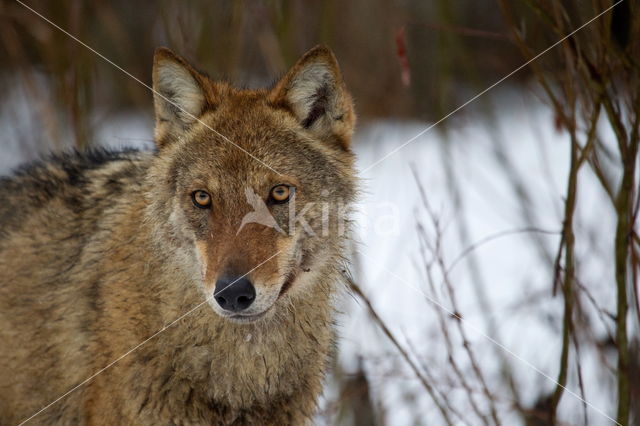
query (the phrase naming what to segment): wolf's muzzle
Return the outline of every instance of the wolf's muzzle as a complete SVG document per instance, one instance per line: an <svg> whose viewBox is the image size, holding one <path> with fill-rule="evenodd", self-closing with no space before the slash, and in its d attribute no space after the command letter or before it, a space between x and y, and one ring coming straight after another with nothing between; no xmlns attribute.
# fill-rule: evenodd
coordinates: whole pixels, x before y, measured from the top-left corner
<svg viewBox="0 0 640 426"><path fill-rule="evenodd" d="M254 302L256 295L255 288L249 279L245 277L241 278L234 278L222 277L216 283L214 297L221 308L227 311L236 313L245 310Z"/></svg>

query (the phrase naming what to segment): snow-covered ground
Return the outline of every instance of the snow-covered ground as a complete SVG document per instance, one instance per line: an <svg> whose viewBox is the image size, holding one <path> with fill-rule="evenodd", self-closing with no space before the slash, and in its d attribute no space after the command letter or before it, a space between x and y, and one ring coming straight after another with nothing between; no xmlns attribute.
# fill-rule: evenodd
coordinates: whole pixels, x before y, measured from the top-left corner
<svg viewBox="0 0 640 426"><path fill-rule="evenodd" d="M453 313L460 313L471 351L497 405L502 424L518 424L513 408L514 396L503 375L510 370L522 405L530 408L541 394L552 391L559 364L562 299L551 295L552 261L558 246L570 150L566 136L554 128L551 112L530 96L509 96L509 102L496 110L499 118L494 124L479 115L451 116L445 133L436 127L375 166L368 167L427 127L429 123L383 122L364 124L358 131L354 143L363 182L363 194L359 209L354 276L380 315L442 397L461 415L451 414L454 424L480 424L472 405L453 368L451 359L469 383L479 412L489 413L482 387L462 344ZM344 305L339 352L340 363L346 372L354 371L360 358L369 382L372 397L381 408L388 424L444 424L433 402L400 355L372 321L364 304L352 301ZM580 175L577 217L578 276L599 306L613 311L615 296L611 253L614 225L612 209L592 175L585 169ZM23 95L18 88L13 101L0 104L1 172L33 157L40 144L30 143L25 133L41 134L39 115L22 102ZM612 424L598 409L611 417L614 404L613 377L603 365L605 361L587 340L580 355L590 425ZM102 120L96 136L100 143L112 146L149 146L152 136L152 118L125 114ZM571 363L568 385L561 406L562 419L571 424L583 424L582 402L569 392L579 393L575 361ZM607 334L596 314L590 318L596 339ZM444 322L453 349L450 358L440 321ZM449 290L455 291L456 307L452 303ZM427 264L431 264L432 283L428 279ZM329 389L326 400L336 397ZM436 257L429 247L439 247ZM421 199L419 182L425 193ZM478 242L474 250L465 251Z"/></svg>
<svg viewBox="0 0 640 426"><path fill-rule="evenodd" d="M511 100L494 125L481 117L451 118L446 135L435 128L379 163L375 162L428 127L428 123L375 123L361 129L355 142L366 193L362 200L356 277L381 317L429 375L462 417L451 416L454 423L478 424L465 390L455 377L437 315L442 313L453 347L452 356L462 375L470 382L480 412L488 413L481 386L459 337L452 313L460 313L471 349L498 406L503 424L519 424L512 411L514 396L500 374L505 362L510 366L522 405L532 407L538 397L555 389L561 345L562 299L551 295L553 263L560 237L569 161L569 139L553 127L553 115L546 107L526 96L519 100ZM390 424L439 424L443 422L432 401L382 333L373 325L363 304L351 303L345 316L341 355L342 364L355 368L357 358L361 357L373 391ZM613 313L615 294L612 253L615 224L612 207L593 175L586 171L580 173L577 217L578 277L600 306ZM611 424L614 403L613 376L607 373L600 356L588 346L580 351L590 424ZM569 392L580 395L575 363L571 364L569 383L561 407L562 419L571 424L583 424L582 402ZM594 314L592 328L600 339L607 334ZM453 306L441 270L448 270L448 281L458 305ZM425 265L432 262L433 288L429 284ZM440 256L435 256L428 246L441 245ZM418 395L416 402L406 394Z"/></svg>

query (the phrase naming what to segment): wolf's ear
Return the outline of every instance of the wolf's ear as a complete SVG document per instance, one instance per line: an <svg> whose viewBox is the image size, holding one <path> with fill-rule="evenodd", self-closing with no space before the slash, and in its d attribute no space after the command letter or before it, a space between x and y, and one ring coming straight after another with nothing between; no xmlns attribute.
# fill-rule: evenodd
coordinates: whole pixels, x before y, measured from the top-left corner
<svg viewBox="0 0 640 426"><path fill-rule="evenodd" d="M212 89L203 76L184 60L166 48L159 48L155 51L152 77L153 83L155 115L156 120L155 131L155 140L157 145L161 147L176 139L199 118L213 99Z"/></svg>
<svg viewBox="0 0 640 426"><path fill-rule="evenodd" d="M272 103L290 110L302 127L307 129L318 137L324 139L336 139L344 147L348 147L355 125L355 116L352 99L346 89L337 61L331 50L324 46L317 46L306 53L274 87L269 96Z"/></svg>

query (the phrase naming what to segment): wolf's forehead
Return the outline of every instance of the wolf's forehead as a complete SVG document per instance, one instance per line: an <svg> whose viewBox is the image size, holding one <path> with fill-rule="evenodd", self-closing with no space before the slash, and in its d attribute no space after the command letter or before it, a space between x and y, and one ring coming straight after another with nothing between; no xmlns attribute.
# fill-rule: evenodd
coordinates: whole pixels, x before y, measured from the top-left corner
<svg viewBox="0 0 640 426"><path fill-rule="evenodd" d="M214 108L206 112L202 119L208 126L229 137L234 136L240 138L255 139L271 132L281 132L295 130L300 130L299 124L288 111L270 104L264 95L246 95L233 95L225 98Z"/></svg>
<svg viewBox="0 0 640 426"><path fill-rule="evenodd" d="M199 154L199 167L207 170L213 177L250 183L280 175L292 176L303 182L313 175L314 180L337 173L334 156L327 154L326 149L321 149L322 141L311 140L295 120L289 120L286 112L272 110L271 106L263 109L260 105L248 104L238 108L228 109L223 106L205 116L207 126L200 126L191 135L191 143Z"/></svg>
<svg viewBox="0 0 640 426"><path fill-rule="evenodd" d="M282 146L274 150L269 144L251 145L246 143L238 144L217 140L212 141L203 138L184 144L182 149L183 153L174 159L173 173L180 177L183 184L201 183L213 189L229 189L239 187L243 188L249 186L258 188L271 182L278 183L281 176L299 175L295 164L303 161L295 149L288 149Z"/></svg>
<svg viewBox="0 0 640 426"><path fill-rule="evenodd" d="M256 120L249 120L239 123L237 117L222 123L218 122L218 126L203 126L194 133L186 145L197 153L204 162L224 163L225 170L252 169L263 167L281 173L277 166L287 169L290 165L304 163L310 154L308 144L303 135L277 124L268 126Z"/></svg>

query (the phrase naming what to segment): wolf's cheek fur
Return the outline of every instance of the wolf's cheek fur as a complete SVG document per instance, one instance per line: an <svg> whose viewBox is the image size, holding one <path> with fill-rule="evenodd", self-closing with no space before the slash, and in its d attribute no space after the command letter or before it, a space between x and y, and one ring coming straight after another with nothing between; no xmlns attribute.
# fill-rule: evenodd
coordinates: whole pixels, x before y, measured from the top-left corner
<svg viewBox="0 0 640 426"><path fill-rule="evenodd" d="M201 240L195 242L196 251L198 259L198 263L200 264L201 270L202 279L203 287L205 287L205 282L207 274L208 265L207 264L207 252L206 243Z"/></svg>

